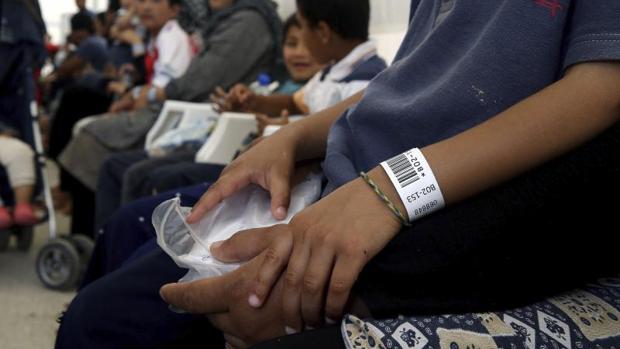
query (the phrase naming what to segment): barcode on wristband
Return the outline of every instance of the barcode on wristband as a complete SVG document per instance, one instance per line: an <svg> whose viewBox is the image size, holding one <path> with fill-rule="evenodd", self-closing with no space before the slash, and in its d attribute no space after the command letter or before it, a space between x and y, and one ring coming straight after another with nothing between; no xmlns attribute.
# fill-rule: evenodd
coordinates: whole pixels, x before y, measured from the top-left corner
<svg viewBox="0 0 620 349"><path fill-rule="evenodd" d="M401 154L387 161L388 165L396 177L401 188L404 188L420 179L418 174L405 154Z"/></svg>

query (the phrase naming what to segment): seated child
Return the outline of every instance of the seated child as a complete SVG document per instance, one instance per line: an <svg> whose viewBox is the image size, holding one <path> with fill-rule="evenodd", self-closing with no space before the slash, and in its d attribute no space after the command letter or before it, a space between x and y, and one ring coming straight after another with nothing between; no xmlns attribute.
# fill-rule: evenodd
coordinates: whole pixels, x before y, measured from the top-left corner
<svg viewBox="0 0 620 349"><path fill-rule="evenodd" d="M144 70L142 75L146 84L142 86L137 86L127 93L109 109L113 112L124 110L129 110L144 106L150 102L155 102L155 88L165 88L170 81L183 75L189 66L194 54L190 38L180 26L176 19L180 11L181 5L180 0L169 0L165 2L136 2L136 10L141 23L150 35L149 43L145 46L141 35L135 29L125 29L117 35L124 41L131 44L133 55L139 57L144 57ZM118 92L131 87L122 84L112 89Z"/></svg>
<svg viewBox="0 0 620 349"><path fill-rule="evenodd" d="M154 4L149 1L136 3L137 13L144 28L148 30L152 38L148 46L144 45L142 37L138 29L125 29L120 35L134 43L134 47L137 52L134 62L135 68L128 68L127 71L140 71L134 77L136 83L140 81L153 86L164 87L173 79L183 74L189 65L193 55L189 37L178 24L175 18L180 9L180 0L172 0L168 2L158 2ZM79 86L75 86L66 90L60 100L59 105L52 124L49 155L53 158L57 158L69 142L73 134L86 125L98 119L99 116L88 116L102 113L110 108L110 96L99 89L85 89ZM139 86L130 91L133 81L114 81L106 83L108 90L122 97L110 109L129 109L134 108L136 104L142 105L154 98L152 88Z"/></svg>
<svg viewBox="0 0 620 349"><path fill-rule="evenodd" d="M196 148L180 146L176 149L169 148L164 156L158 157L149 156L143 151L130 151L115 155L106 162L102 168L97 193L96 212L96 225L100 226L123 203L129 202L146 195L150 195L154 191L151 187L151 175L163 171L170 170L180 163L193 165ZM321 65L316 62L303 42L300 35L300 26L294 14L283 24L283 56L285 65L290 77L279 85L275 93L279 95L292 95L321 69ZM201 167L200 176L213 172L204 171ZM239 83L236 88L250 88L245 85ZM217 170L215 175L220 174ZM222 94L226 93L220 89Z"/></svg>
<svg viewBox="0 0 620 349"><path fill-rule="evenodd" d="M319 40L320 32L310 28L308 37L301 36L303 24L297 15L298 23L291 28L290 42L303 42L300 52L307 50L314 61L327 66L322 70L317 72L303 88L292 95L276 94L267 96L256 94L244 85L236 85L228 94L220 89L210 97L221 110L239 111L264 114L277 118L285 110L287 114L296 115L319 111L335 104L361 90L378 74L386 68L385 61L377 55L376 44L368 39L368 19L359 21L343 29L332 16L321 20L327 33L328 40ZM190 164L186 157L172 155L176 160L144 160L146 155L128 154L122 158L109 159L102 169L97 201L97 223L102 224L114 211L109 203L129 202L155 191L160 192L194 184L213 181L217 178L219 171L207 171L208 164ZM285 42L285 59L292 77L304 75L308 78L306 67L309 61L302 59L302 54L288 54ZM118 183L123 183L119 194L115 194L120 197L114 201L107 199L112 193L111 186L118 187ZM126 161L130 155L139 160L128 166ZM176 167L182 168L182 176L171 170ZM177 180L168 178L170 172ZM264 118L258 118L265 124ZM315 43L311 47L308 42ZM122 166L122 172L117 169ZM159 185L166 182L166 186Z"/></svg>
<svg viewBox="0 0 620 349"><path fill-rule="evenodd" d="M235 111L261 113L273 116L280 116L284 109L291 115L309 114L315 113L349 97L365 88L374 77L386 68L386 62L377 55L377 44L368 39L368 20L363 19L348 27L342 26L335 16L324 15L317 23L309 23L307 19L297 13L299 35L315 60L320 64L325 65L324 69L316 73L306 85L292 96L280 95L264 96L256 94L247 87L242 85L237 85L227 93L219 89L211 96L211 100L223 111ZM303 36L301 31L304 26L308 28Z"/></svg>
<svg viewBox="0 0 620 349"><path fill-rule="evenodd" d="M271 124L279 125L288 123L287 115L303 115L315 113L330 107L364 89L372 79L386 68L385 61L377 55L377 45L368 39L368 13L362 14L345 24L339 18L349 15L333 9L323 11L319 14L306 14L298 12L296 16L299 26L299 35L313 58L319 63L325 65L324 69L316 73L304 87L292 95L276 94L266 96L255 93L243 85L237 85L226 94L220 89L211 96L211 100L223 111L241 111L269 115L272 119L258 115L259 128L263 129ZM182 178L169 168L160 177L154 172L147 173L148 180L141 182L143 193L161 192L202 182L212 182L218 179L213 177L214 171L205 171L211 165L198 163L192 165L182 164L183 179L174 181L172 177ZM135 191L138 186L127 184L139 182L132 181L131 168L124 179L123 187ZM340 10L348 7L339 3ZM144 191L144 182L150 183Z"/></svg>

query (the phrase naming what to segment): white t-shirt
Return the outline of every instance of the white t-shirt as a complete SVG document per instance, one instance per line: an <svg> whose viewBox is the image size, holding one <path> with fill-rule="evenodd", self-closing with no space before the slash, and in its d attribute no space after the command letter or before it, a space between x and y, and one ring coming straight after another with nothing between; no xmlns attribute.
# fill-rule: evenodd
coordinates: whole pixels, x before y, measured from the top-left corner
<svg viewBox="0 0 620 349"><path fill-rule="evenodd" d="M161 30L155 39L150 42L148 50L152 53L156 48L157 52L157 58L154 65L154 75L151 84L161 88L165 87L170 81L183 75L189 66L194 54L189 35L182 29L176 20L169 20Z"/></svg>
<svg viewBox="0 0 620 349"><path fill-rule="evenodd" d="M370 80L354 80L350 81L346 78L358 67L377 55L377 47L375 42L371 41L367 41L359 45L344 58L337 62L333 65L317 73L302 89L299 93L303 93L303 99L311 114L318 112L336 104L362 90L367 86Z"/></svg>

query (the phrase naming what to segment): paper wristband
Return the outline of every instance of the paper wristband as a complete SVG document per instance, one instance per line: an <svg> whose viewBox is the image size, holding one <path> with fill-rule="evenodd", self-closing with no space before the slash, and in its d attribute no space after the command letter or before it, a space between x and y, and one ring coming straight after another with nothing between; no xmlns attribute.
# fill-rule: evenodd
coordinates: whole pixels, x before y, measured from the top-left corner
<svg viewBox="0 0 620 349"><path fill-rule="evenodd" d="M433 212L440 210L446 205L438 183L436 180L431 168L419 148L415 148L381 163L381 165L397 191L406 210L410 221L416 220Z"/></svg>

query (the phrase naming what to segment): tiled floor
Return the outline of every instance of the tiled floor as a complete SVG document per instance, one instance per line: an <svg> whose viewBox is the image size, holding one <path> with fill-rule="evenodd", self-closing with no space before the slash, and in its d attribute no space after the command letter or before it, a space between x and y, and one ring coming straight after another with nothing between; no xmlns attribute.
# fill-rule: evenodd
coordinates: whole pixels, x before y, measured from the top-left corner
<svg viewBox="0 0 620 349"><path fill-rule="evenodd" d="M50 291L43 286L36 275L35 266L36 255L41 247L49 239L47 225L40 225L35 231L35 241L29 253L17 252L13 245L6 253L0 253L0 349L42 349L53 348L54 341L57 328L56 318L65 305L73 298L75 292L64 292ZM60 217L60 222L61 231L67 231L68 222L66 218Z"/></svg>

